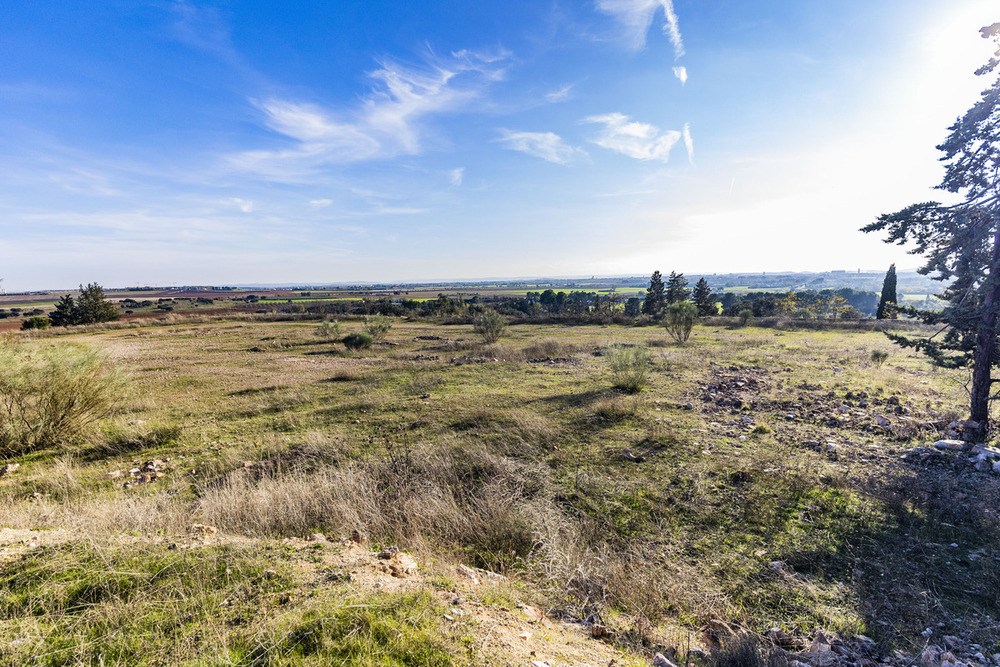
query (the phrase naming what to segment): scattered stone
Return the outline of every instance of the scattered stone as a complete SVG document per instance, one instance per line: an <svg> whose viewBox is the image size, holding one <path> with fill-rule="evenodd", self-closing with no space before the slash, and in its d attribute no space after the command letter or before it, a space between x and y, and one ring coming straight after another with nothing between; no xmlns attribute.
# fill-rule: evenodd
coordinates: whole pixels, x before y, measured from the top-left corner
<svg viewBox="0 0 1000 667"><path fill-rule="evenodd" d="M768 637L771 642L780 648L787 650L801 648L801 644L797 641L795 637L779 628L775 627L768 632ZM760 550L754 554L761 556L766 554L765 550Z"/></svg>
<svg viewBox="0 0 1000 667"><path fill-rule="evenodd" d="M959 451L964 449L966 445L965 441L953 439L946 439L934 442L933 446L938 449L946 450Z"/></svg>
<svg viewBox="0 0 1000 667"><path fill-rule="evenodd" d="M217 535L218 529L213 526L195 523L190 526L189 533L195 537L195 539L203 540L207 540Z"/></svg>
<svg viewBox="0 0 1000 667"><path fill-rule="evenodd" d="M972 449L972 454L978 459L995 459L1000 458L1000 448L989 446L982 444L975 444Z"/></svg>
<svg viewBox="0 0 1000 667"><path fill-rule="evenodd" d="M416 561L408 554L404 552L398 551L392 555L388 568L391 574L396 577L401 578L415 574L418 568Z"/></svg>
<svg viewBox="0 0 1000 667"><path fill-rule="evenodd" d="M656 653L653 658L652 663L652 667L678 667L668 659L661 653Z"/></svg>
<svg viewBox="0 0 1000 667"><path fill-rule="evenodd" d="M391 559L395 554L399 552L398 547L394 546L390 546L378 553L377 557L384 560Z"/></svg>
<svg viewBox="0 0 1000 667"><path fill-rule="evenodd" d="M905 460L913 460L922 463L926 463L934 461L939 461L944 459L945 455L942 451L932 448L919 446L911 449L901 456Z"/></svg>
<svg viewBox="0 0 1000 667"><path fill-rule="evenodd" d="M476 571L469 567L465 565L459 564L456 569L458 573L471 579L474 585L479 585L479 580Z"/></svg>
<svg viewBox="0 0 1000 667"><path fill-rule="evenodd" d="M358 529L354 529L351 534L350 541L358 545L362 545L366 544L368 539L366 534Z"/></svg>
<svg viewBox="0 0 1000 667"><path fill-rule="evenodd" d="M9 463L0 468L0 478L15 471L21 466L17 463Z"/></svg>
<svg viewBox="0 0 1000 667"><path fill-rule="evenodd" d="M314 533L310 535L309 540L311 542L326 542L326 536L322 533Z"/></svg>
<svg viewBox="0 0 1000 667"><path fill-rule="evenodd" d="M113 470L115 471L110 471L107 473L107 477L112 479L116 479L121 477L123 473L122 472L121 470Z"/></svg>
<svg viewBox="0 0 1000 667"><path fill-rule="evenodd" d="M523 604L518 604L521 608L524 615L536 622L541 621L544 616L543 612L537 608L529 605Z"/></svg>

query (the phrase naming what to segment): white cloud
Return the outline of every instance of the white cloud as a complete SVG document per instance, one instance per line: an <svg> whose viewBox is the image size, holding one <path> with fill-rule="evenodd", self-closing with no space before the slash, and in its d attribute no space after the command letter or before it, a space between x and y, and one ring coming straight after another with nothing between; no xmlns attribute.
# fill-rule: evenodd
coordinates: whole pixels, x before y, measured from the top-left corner
<svg viewBox="0 0 1000 667"><path fill-rule="evenodd" d="M683 137L680 132L670 130L662 132L654 125L632 121L629 117L619 113L587 117L583 122L604 124L604 130L592 141L598 145L635 159L668 162L671 149Z"/></svg>
<svg viewBox="0 0 1000 667"><path fill-rule="evenodd" d="M567 84L559 89L545 94L546 100L553 103L565 101L565 100L569 99L573 90L574 86L573 84Z"/></svg>
<svg viewBox="0 0 1000 667"><path fill-rule="evenodd" d="M684 85L688 79L688 73L686 67L682 66L673 66L673 72L676 78Z"/></svg>
<svg viewBox="0 0 1000 667"><path fill-rule="evenodd" d="M668 37L674 49L675 55L675 60L683 56L685 53L682 36L679 27L679 21L673 6L672 0L661 0L667 21L663 27L663 31Z"/></svg>
<svg viewBox="0 0 1000 667"><path fill-rule="evenodd" d="M549 132L514 132L504 129L500 131L503 136L496 140L502 144L505 149L516 150L558 164L566 165L573 161L576 157L587 154L580 149L566 144L559 135Z"/></svg>
<svg viewBox="0 0 1000 667"><path fill-rule="evenodd" d="M685 123L682 133L683 141L687 152L689 163L693 164L694 148L693 140L690 131L690 123Z"/></svg>
<svg viewBox="0 0 1000 667"><path fill-rule="evenodd" d="M311 207L318 208L323 208L332 205L333 201L327 198L311 200L310 199L309 203Z"/></svg>
<svg viewBox="0 0 1000 667"><path fill-rule="evenodd" d="M250 213L254 211L255 206L253 201L235 197L229 200L232 204L236 205L239 210L245 213Z"/></svg>
<svg viewBox="0 0 1000 667"><path fill-rule="evenodd" d="M270 99L254 103L265 115L265 123L270 129L296 142L291 147L280 150L261 150L247 151L231 157L230 161L239 168L281 179L295 180L326 164L341 164L373 159L387 158L401 154L413 155L421 152L422 120L432 115L457 112L480 95L487 84L503 77L505 71L494 63L507 57L505 52L495 55L482 55L462 50L446 62L437 59L423 68L406 66L386 60L380 63L381 67L368 75L376 83L358 107L335 112L315 105L279 99Z"/></svg>
<svg viewBox="0 0 1000 667"><path fill-rule="evenodd" d="M679 27L679 22L671 0L597 0L597 7L600 11L614 16L624 29L627 42L634 51L645 47L646 37L654 17L659 9L663 9L666 21L663 26L663 31L668 37L674 49L675 61L685 54L683 40Z"/></svg>
<svg viewBox="0 0 1000 667"><path fill-rule="evenodd" d="M450 171L449 174L450 181L453 186L459 186L463 183L465 167L460 167L462 168L457 168Z"/></svg>

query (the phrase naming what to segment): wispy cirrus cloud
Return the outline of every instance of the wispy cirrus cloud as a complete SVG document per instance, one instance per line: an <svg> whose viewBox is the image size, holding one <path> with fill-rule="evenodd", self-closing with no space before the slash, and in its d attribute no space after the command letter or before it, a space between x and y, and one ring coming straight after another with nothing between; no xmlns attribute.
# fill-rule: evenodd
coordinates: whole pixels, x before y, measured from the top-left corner
<svg viewBox="0 0 1000 667"><path fill-rule="evenodd" d="M694 150L694 145L690 130L690 123L685 123L682 133L683 142L688 156L689 163L693 164Z"/></svg>
<svg viewBox="0 0 1000 667"><path fill-rule="evenodd" d="M666 163L669 159L669 154L674 145L682 138L682 133L672 130L662 131L656 126L631 120L627 115L616 113L587 117L584 122L604 125L603 130L590 141L600 146L638 160L654 160Z"/></svg>
<svg viewBox="0 0 1000 667"><path fill-rule="evenodd" d="M503 129L500 138L495 140L505 148L518 151L558 164L566 165L587 154L583 150L569 145L557 134L550 132L515 132Z"/></svg>
<svg viewBox="0 0 1000 667"><path fill-rule="evenodd" d="M454 186L458 186L462 185L464 178L465 167L462 167L451 170L449 173L449 177L450 183Z"/></svg>
<svg viewBox="0 0 1000 667"><path fill-rule="evenodd" d="M647 33L659 9L663 9L665 19L663 30L672 44L676 60L685 54L682 34L679 27L679 20L675 11L672 0L597 0L597 8L604 13L612 15L622 25L629 47L637 51L645 46Z"/></svg>
<svg viewBox="0 0 1000 667"><path fill-rule="evenodd" d="M568 100L572 95L574 84L568 84L558 89L545 94L545 99L550 102L555 103Z"/></svg>
<svg viewBox="0 0 1000 667"><path fill-rule="evenodd" d="M265 126L294 142L289 147L277 150L252 150L230 156L229 160L237 168L277 178L295 179L326 165L419 154L424 130L423 121L434 115L458 112L479 96L490 83L504 78L504 69L499 63L509 56L504 52L497 55L483 55L461 50L446 60L436 59L423 67L406 66L389 60L381 61L380 68L368 74L374 83L371 92L354 108L338 110L327 109L318 105L275 98L252 102L263 112Z"/></svg>

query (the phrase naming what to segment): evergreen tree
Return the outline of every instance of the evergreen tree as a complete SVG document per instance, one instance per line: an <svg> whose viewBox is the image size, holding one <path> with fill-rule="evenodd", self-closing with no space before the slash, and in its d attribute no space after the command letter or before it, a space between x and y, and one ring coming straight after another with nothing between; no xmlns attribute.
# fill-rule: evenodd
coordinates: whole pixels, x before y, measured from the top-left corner
<svg viewBox="0 0 1000 667"><path fill-rule="evenodd" d="M652 275L650 280L650 284L647 290L647 295L642 307L642 313L654 317L658 317L665 304L664 293L664 284L660 273L657 269Z"/></svg>
<svg viewBox="0 0 1000 667"><path fill-rule="evenodd" d="M690 292L688 288L688 282L682 273L671 272L667 283L665 297L668 304L676 303L681 301L685 301L689 298Z"/></svg>
<svg viewBox="0 0 1000 667"><path fill-rule="evenodd" d="M74 299L69 294L65 294L57 303L52 313L50 313L49 318L53 326L68 326L76 324L76 305Z"/></svg>
<svg viewBox="0 0 1000 667"><path fill-rule="evenodd" d="M881 296L876 315L876 319L897 319L897 281L895 264L891 264L885 276L882 288Z"/></svg>
<svg viewBox="0 0 1000 667"><path fill-rule="evenodd" d="M94 282L85 286L80 286L80 295L77 300L74 312L74 324L91 324L118 320L120 316L117 307L106 298L102 287Z"/></svg>
<svg viewBox="0 0 1000 667"><path fill-rule="evenodd" d="M985 438L989 429L989 408L992 368L997 362L997 326L1000 319L1000 77L982 93L981 99L949 128L950 134L938 148L944 153L945 175L938 188L961 195L963 200L953 206L932 202L912 205L895 213L882 215L862 231L887 231L886 242L915 242L914 253L926 254L926 264L918 270L923 274L934 273L934 279L952 281L940 296L949 303L941 313L906 310L929 323L944 323L947 327L944 336L918 339L889 335L896 343L923 350L938 364L952 366L972 365L969 418L979 426L970 434L977 439ZM993 57L977 71L977 75L996 73L1000 68L1000 22L981 29L982 36L993 40L997 48Z"/></svg>
<svg viewBox="0 0 1000 667"><path fill-rule="evenodd" d="M718 314L718 308L712 291L706 279L702 276L696 284L692 294L693 300L697 307L699 316L710 316Z"/></svg>

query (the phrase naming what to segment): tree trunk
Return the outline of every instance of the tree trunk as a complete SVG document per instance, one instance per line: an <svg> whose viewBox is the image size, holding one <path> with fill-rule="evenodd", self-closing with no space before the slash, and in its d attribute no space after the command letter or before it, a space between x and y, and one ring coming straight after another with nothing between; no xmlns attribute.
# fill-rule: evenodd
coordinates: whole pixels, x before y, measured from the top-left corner
<svg viewBox="0 0 1000 667"><path fill-rule="evenodd" d="M1000 316L1000 226L995 223L994 242L980 320L977 333L972 379L970 419L980 425L973 433L976 440L982 442L986 440L989 430L989 398L992 381L992 369L996 347L998 314Z"/></svg>

